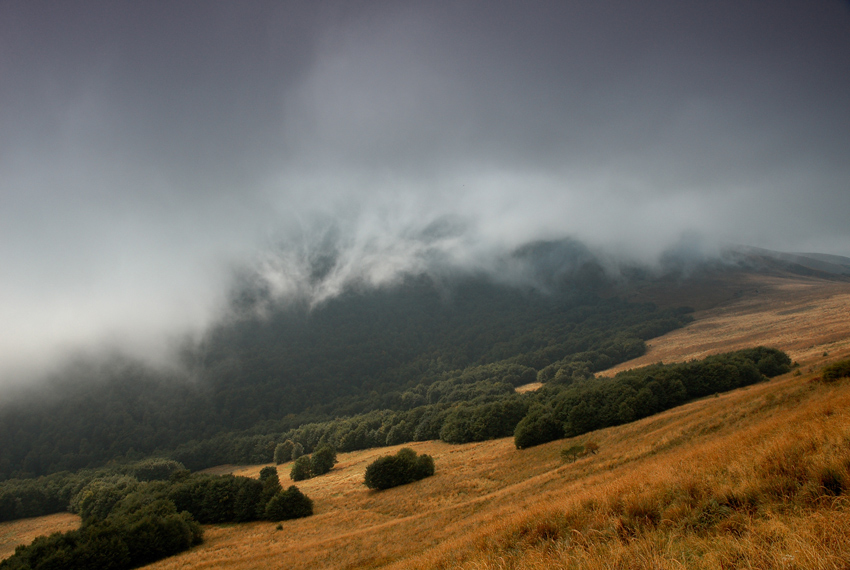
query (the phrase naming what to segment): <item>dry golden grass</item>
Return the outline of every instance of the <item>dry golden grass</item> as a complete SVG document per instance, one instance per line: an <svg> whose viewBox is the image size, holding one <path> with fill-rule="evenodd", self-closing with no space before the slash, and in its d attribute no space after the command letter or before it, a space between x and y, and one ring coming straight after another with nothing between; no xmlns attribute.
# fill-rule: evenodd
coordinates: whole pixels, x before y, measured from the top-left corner
<svg viewBox="0 0 850 570"><path fill-rule="evenodd" d="M801 278L785 279L763 277L742 284L741 294L718 296L725 304L697 312L697 321L688 328L655 340L647 362L682 360L760 343L787 349L802 365L803 375L790 374L772 382L697 401L630 425L590 433L578 441L594 440L601 446L600 453L562 465L559 451L575 442L561 441L518 452L510 439L454 446L438 442L411 443L414 450L435 456L437 475L414 484L382 492L370 492L361 484L366 465L380 455L396 452L398 447L343 454L333 472L298 485L315 500L315 516L285 523L279 532L272 523L207 527L205 544L176 557L155 563L150 568L379 568L414 569L437 568L499 569L504 568L850 568L850 506L847 494L831 496L822 483L836 473L850 485L850 382L826 385L810 381L825 362L850 355L850 288L847 284ZM221 469L256 477L262 466ZM278 469L286 485L289 464Z"/></svg>
<svg viewBox="0 0 850 570"><path fill-rule="evenodd" d="M68 513L59 513L51 515L0 523L0 560L4 560L13 554L16 547L23 544L28 544L35 538L42 535L48 535L54 532L64 532L76 529L80 524L79 516Z"/></svg>
<svg viewBox="0 0 850 570"><path fill-rule="evenodd" d="M498 569L507 568L794 568L805 569L850 568L850 494L830 494L837 480L850 485L850 380L829 385L812 381L824 363L850 355L847 285L801 279L775 281L763 278L735 301L699 313L687 336L653 340L654 350L671 343L669 361L692 358L707 344L709 352L762 343L784 348L803 364L800 371L766 383L690 403L641 421L517 452L511 438L465 445L425 442L408 445L435 458L437 475L414 484L381 492L368 491L362 483L365 467L378 456L396 452L398 447L343 454L330 474L298 484L315 502L315 516L283 523L281 531L272 523L207 526L203 545L148 567L160 569L193 568L388 568L408 570L434 568ZM563 465L560 450L591 439L600 445L600 452ZM258 477L260 466L223 466L215 470ZM282 482L288 484L289 464L278 467ZM714 325L695 329L710 319Z"/></svg>
<svg viewBox="0 0 850 570"><path fill-rule="evenodd" d="M676 330L648 342L648 350L644 356L617 366L601 374L610 376L619 371L658 362L676 362L702 358L708 355L761 345L784 349L794 360L804 363L821 356L824 352L833 353L850 349L850 283L803 277L780 277L745 274L718 285L727 293L720 304L695 313L695 322L682 329ZM681 304L688 304L684 297Z"/></svg>
<svg viewBox="0 0 850 570"><path fill-rule="evenodd" d="M840 474L846 486L850 481L850 386L811 385L798 377L692 404L684 416L678 409L663 430L665 438L649 444L644 433L634 433L634 461L613 466L609 471L593 468L596 458L588 460L580 480L565 484L559 496L550 493L534 510L514 516L489 535L480 535L455 548L400 567L411 568L453 567L482 569L512 568L850 568L850 501L847 495L834 495L829 488L829 473ZM630 445L626 429L601 432L602 436L620 435L601 449ZM647 422L664 421L668 413ZM643 446L658 448L655 454Z"/></svg>
<svg viewBox="0 0 850 570"><path fill-rule="evenodd" d="M514 390L518 393L523 393L535 391L539 389L544 385L540 382L535 382L519 386Z"/></svg>
<svg viewBox="0 0 850 570"><path fill-rule="evenodd" d="M454 446L438 442L412 443L412 448L435 456L437 475L414 484L382 492L370 492L361 484L365 466L379 455L394 452L397 448L340 454L340 463L327 475L299 484L316 502L315 516L285 523L279 532L271 522L207 527L205 544L181 555L153 564L150 568L401 568L726 568L850 568L850 502L847 495L832 496L822 485L826 473L837 472L850 484L850 382L827 385L810 381L814 373L797 376L790 374L771 382L697 401L636 423L589 434L579 441L592 439L601 445L600 453L563 465L558 453L572 441L561 441L518 452L510 439ZM256 476L262 465L237 469L240 474ZM278 470L286 483L288 464Z"/></svg>

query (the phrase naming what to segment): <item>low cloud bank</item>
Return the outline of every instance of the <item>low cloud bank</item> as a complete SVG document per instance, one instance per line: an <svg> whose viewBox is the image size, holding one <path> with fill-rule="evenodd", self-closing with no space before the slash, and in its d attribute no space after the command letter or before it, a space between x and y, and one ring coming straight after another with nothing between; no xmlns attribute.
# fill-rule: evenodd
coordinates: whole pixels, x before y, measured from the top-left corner
<svg viewBox="0 0 850 570"><path fill-rule="evenodd" d="M247 280L274 300L297 297L318 303L349 287L386 286L409 274L471 271L517 284L529 279L527 268L510 260L517 249L535 241L578 239L611 270L624 263L656 264L671 247L697 257L714 255L728 243L850 256L847 190L850 179L850 116L845 55L850 49L850 14L845 3L774 2L769 8L730 0L712 3L661 0L625 6L621 3L430 2L417 4L328 2L283 3L259 1L246 6L206 1L192 7L168 3L71 7L0 3L0 255L0 385L19 384L55 368L70 354L120 351L162 363L185 335L199 335L227 311L233 289Z"/></svg>

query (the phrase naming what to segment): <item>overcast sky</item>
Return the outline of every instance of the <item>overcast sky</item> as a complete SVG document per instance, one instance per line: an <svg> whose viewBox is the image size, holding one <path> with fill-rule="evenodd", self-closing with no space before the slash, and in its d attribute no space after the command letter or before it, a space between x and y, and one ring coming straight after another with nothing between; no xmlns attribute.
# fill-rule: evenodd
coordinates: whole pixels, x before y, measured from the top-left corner
<svg viewBox="0 0 850 570"><path fill-rule="evenodd" d="M571 236L608 251L650 261L667 247L693 242L708 250L731 242L780 250L850 254L850 6L838 0L697 0L504 2L486 1L53 2L1 0L0 16L0 377L8 381L42 369L65 351L112 344L154 353L186 330L200 330L220 309L235 268L256 268L281 294L299 286L311 245L333 237L340 255L334 287L355 276L378 284L439 259L475 264L527 240Z"/></svg>

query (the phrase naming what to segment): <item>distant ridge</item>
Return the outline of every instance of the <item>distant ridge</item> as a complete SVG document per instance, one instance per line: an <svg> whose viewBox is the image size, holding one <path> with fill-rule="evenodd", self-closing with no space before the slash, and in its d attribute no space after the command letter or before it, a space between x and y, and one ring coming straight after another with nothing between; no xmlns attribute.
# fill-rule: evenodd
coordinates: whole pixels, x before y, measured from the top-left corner
<svg viewBox="0 0 850 570"><path fill-rule="evenodd" d="M748 246L739 246L731 250L732 255L742 255L749 260L761 262L757 265L766 265L800 275L815 276L828 279L833 278L850 279L850 258L836 255L813 253L789 253Z"/></svg>
<svg viewBox="0 0 850 570"><path fill-rule="evenodd" d="M843 273L841 273L850 275L850 258L836 255L812 253L802 253L800 254L793 254L796 255L813 260L832 266L837 266L842 269Z"/></svg>

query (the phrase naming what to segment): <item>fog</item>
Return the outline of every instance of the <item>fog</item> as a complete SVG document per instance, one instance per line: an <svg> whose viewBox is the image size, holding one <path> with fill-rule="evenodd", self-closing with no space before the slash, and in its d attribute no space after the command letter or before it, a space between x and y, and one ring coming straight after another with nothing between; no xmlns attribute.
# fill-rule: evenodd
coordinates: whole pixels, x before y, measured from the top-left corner
<svg viewBox="0 0 850 570"><path fill-rule="evenodd" d="M263 281L277 299L299 294L319 302L351 285L381 285L438 267L493 272L510 251L532 240L576 238L604 257L653 264L670 247L709 255L729 244L850 256L850 109L849 105L850 10L846 2L667 1L603 2L212 2L78 3L6 2L0 4L0 318L0 383L20 383L59 366L66 355L116 349L164 363L178 338L200 333L223 312L240 275ZM336 260L316 273L329 250Z"/></svg>

